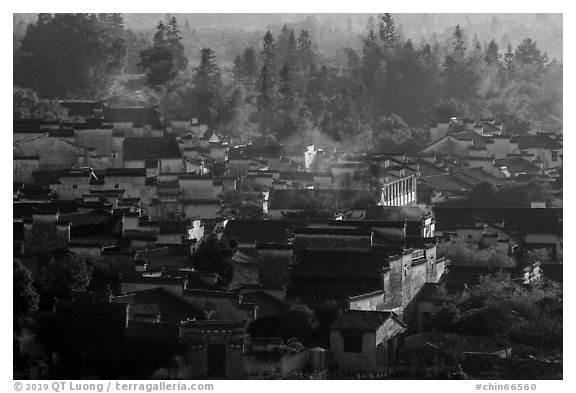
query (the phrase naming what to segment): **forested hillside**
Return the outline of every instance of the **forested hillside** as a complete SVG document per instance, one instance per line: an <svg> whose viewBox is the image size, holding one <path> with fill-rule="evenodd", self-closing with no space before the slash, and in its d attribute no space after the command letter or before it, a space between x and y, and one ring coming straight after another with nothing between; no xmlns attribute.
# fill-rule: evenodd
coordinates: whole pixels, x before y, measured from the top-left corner
<svg viewBox="0 0 576 393"><path fill-rule="evenodd" d="M76 14L61 15L15 16L15 83L39 92L43 98L81 97L88 98L135 94L118 83L119 77L127 73L145 73L147 88L139 91L161 107L165 119L198 117L216 132L246 138L262 137L282 141L321 141L325 143L344 143L364 149L413 151L428 143L427 124L453 116L476 118L493 117L504 124L505 133L517 133L562 130L562 15L460 14L301 15L293 14L242 16L232 24L232 15L205 16L189 14L164 15Z"/></svg>

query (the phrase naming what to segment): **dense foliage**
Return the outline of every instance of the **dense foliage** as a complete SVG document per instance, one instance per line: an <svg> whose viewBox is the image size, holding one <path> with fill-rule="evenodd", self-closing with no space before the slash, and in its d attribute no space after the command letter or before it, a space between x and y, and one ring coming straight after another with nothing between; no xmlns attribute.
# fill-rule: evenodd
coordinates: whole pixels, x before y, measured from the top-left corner
<svg viewBox="0 0 576 393"><path fill-rule="evenodd" d="M229 284L232 280L234 273L233 266L231 259L234 253L228 241L223 236L220 240L216 234L210 234L198 247L196 251L193 255L193 264L195 269L199 271L209 271L218 273L218 283L224 286Z"/></svg>
<svg viewBox="0 0 576 393"><path fill-rule="evenodd" d="M68 14L56 15L40 14L36 23L30 25L15 52L17 63L16 81L39 92L42 97L97 96L111 91L113 76L123 67L132 72L143 70L166 119L198 118L219 133L245 139L261 136L270 141L345 144L360 150L416 152L428 142L427 131L429 123L455 116L474 118L494 117L502 122L506 133L524 133L537 130L554 131L562 128L562 63L547 56L525 30L519 29L513 33L526 36L513 47L503 33L507 28L497 16L489 21L493 35L478 34L479 19L486 22L486 16L465 17L448 32L442 29L423 35L423 31L438 23L438 16L381 15L377 18L371 17L359 28L359 16L351 16L344 26L330 28L317 16L281 27L273 26L258 39L258 33L234 34L230 31L212 32L194 27L192 16L182 16L185 25L181 26L168 14L151 35L125 29L122 17L117 14ZM534 31L550 45L545 29L547 16L537 16ZM415 29L415 17L422 23L421 30ZM14 36L21 35L23 28L19 24Z"/></svg>
<svg viewBox="0 0 576 393"><path fill-rule="evenodd" d="M68 254L63 257L55 257L51 258L47 265L45 273L46 277L46 284L48 288L55 296L62 297L68 297L72 291L80 291L86 289L90 283L92 269L85 257L73 254Z"/></svg>
<svg viewBox="0 0 576 393"><path fill-rule="evenodd" d="M202 48L199 67L191 78L184 78L183 86L166 97L164 108L170 117L189 116L194 113L221 133L232 135L240 129L284 142L346 143L360 150L401 151L416 151L427 143L427 123L455 116L477 118L494 117L503 122L505 130L510 133L523 133L536 130L554 130L562 128L562 64L555 60L549 61L532 39L526 38L514 49L510 47L503 51L494 40L484 43L468 38L464 29L456 25L451 42L427 41L417 45L409 38L403 36L390 14L384 14L363 37L360 49L347 47L328 58L314 43L308 30L297 31L285 25L276 36L269 30L264 35L260 49L250 45L237 54L231 69L220 70L213 50ZM198 73L201 69L204 83L199 89Z"/></svg>
<svg viewBox="0 0 576 393"><path fill-rule="evenodd" d="M76 97L97 98L107 93L117 75L121 72L126 56L126 45L124 39L124 23L121 14L39 14L37 22L29 25L19 47L19 57L15 58L15 71L14 76L15 84L38 91L42 97L53 98Z"/></svg>
<svg viewBox="0 0 576 393"><path fill-rule="evenodd" d="M152 87L157 87L167 83L173 80L179 72L186 69L188 61L184 54L184 50L181 41L182 37L180 33L180 29L175 18L171 18L167 25L160 21L153 39L152 45L140 53L140 61L139 66L146 71L147 77L147 84Z"/></svg>
<svg viewBox="0 0 576 393"><path fill-rule="evenodd" d="M550 182L536 179L526 183L507 183L500 186L496 186L486 183L481 183L472 188L468 193L466 203L471 206L507 206L530 207L531 202L545 202L549 205L556 197L552 189Z"/></svg>
<svg viewBox="0 0 576 393"><path fill-rule="evenodd" d="M531 285L521 285L506 275L498 274L497 275L482 277L479 284L461 293L449 294L444 290L440 290L437 296L439 307L434 315L434 323L437 330L467 335L485 336L500 341L503 345L516 344L525 344L537 349L540 353L550 350L562 349L563 304L562 285L545 280Z"/></svg>
<svg viewBox="0 0 576 393"><path fill-rule="evenodd" d="M17 319L28 316L38 308L39 297L36 291L32 285L33 281L31 272L18 260L14 260L13 265L13 286L14 318Z"/></svg>
<svg viewBox="0 0 576 393"><path fill-rule="evenodd" d="M474 243L465 242L461 240L440 243L438 246L438 253L450 260L452 264L462 266L482 266L505 267L513 267L517 264L514 259L504 251L494 247L481 249Z"/></svg>
<svg viewBox="0 0 576 393"><path fill-rule="evenodd" d="M318 321L314 312L314 311L307 306L302 304L298 304L290 307L281 317L278 326L278 336L285 339L296 338L303 343L308 343L311 338L312 334L318 327Z"/></svg>
<svg viewBox="0 0 576 393"><path fill-rule="evenodd" d="M14 119L20 119L35 118L45 120L64 120L67 116L67 110L60 106L59 102L55 100L50 100L42 99L33 91L29 89L14 87L13 92L13 113Z"/></svg>

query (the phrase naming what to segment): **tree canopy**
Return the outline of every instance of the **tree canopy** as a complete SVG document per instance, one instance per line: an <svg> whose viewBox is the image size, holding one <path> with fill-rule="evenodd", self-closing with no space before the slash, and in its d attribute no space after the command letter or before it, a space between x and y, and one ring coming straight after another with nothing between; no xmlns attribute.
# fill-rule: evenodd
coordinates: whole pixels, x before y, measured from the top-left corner
<svg viewBox="0 0 576 393"><path fill-rule="evenodd" d="M139 66L146 71L147 79L147 84L151 87L158 88L173 80L179 72L183 71L187 68L188 60L184 54L184 48L181 42L182 36L180 32L180 28L177 23L176 18L172 17L167 24L161 21L157 26L157 30L154 35L152 45L140 52L140 61Z"/></svg>
<svg viewBox="0 0 576 393"><path fill-rule="evenodd" d="M14 80L16 84L38 91L42 97L51 98L77 97L98 98L106 94L114 81L114 77L121 72L126 56L126 45L123 37L124 31L122 16L118 14L65 14L39 14L36 23L29 25L19 47L21 54L15 68Z"/></svg>
<svg viewBox="0 0 576 393"><path fill-rule="evenodd" d="M562 285L545 280L534 284L526 285L517 282L508 275L500 273L494 275L482 277L478 285L456 294L449 294L442 288L436 296L438 307L433 317L433 324L438 330L466 335L484 336L494 339L504 345L517 344L529 345L541 353L562 348L563 316L563 304Z"/></svg>

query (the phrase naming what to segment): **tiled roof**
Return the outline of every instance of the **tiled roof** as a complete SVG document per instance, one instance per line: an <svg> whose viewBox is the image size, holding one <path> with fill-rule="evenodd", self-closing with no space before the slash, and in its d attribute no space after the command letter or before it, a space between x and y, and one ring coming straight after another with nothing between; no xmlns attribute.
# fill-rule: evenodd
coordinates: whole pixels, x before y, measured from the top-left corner
<svg viewBox="0 0 576 393"><path fill-rule="evenodd" d="M363 249L354 250L346 249L308 249L296 254L297 263L292 268L292 275L297 276L315 277L344 279L350 278L378 280L380 276L380 269L390 266L386 254Z"/></svg>
<svg viewBox="0 0 576 393"><path fill-rule="evenodd" d="M446 174L431 176L423 177L419 178L422 183L437 191L445 191L464 192L469 190L475 185L469 182L461 179L455 178L452 174L446 173Z"/></svg>
<svg viewBox="0 0 576 393"><path fill-rule="evenodd" d="M114 177L146 177L146 170L143 168L106 168L104 172L105 176Z"/></svg>
<svg viewBox="0 0 576 393"><path fill-rule="evenodd" d="M540 172L540 167L536 165L521 157L510 157L508 158L500 159L496 160L496 165L501 167L505 166L511 173L516 173L520 172L524 173L535 172Z"/></svg>
<svg viewBox="0 0 576 393"><path fill-rule="evenodd" d="M486 142L484 137L480 135L473 131L464 131L466 132L461 132L449 134L449 136L461 141L472 141L474 147L486 147Z"/></svg>
<svg viewBox="0 0 576 393"><path fill-rule="evenodd" d="M157 125L159 122L159 113L154 108L138 107L105 107L103 111L105 120L108 122L126 122L150 125Z"/></svg>
<svg viewBox="0 0 576 393"><path fill-rule="evenodd" d="M168 136L163 137L150 137L126 138L123 143L124 160L140 160L165 158L181 158L182 156L179 146L174 137Z"/></svg>
<svg viewBox="0 0 576 393"><path fill-rule="evenodd" d="M539 134L535 135L527 135L517 136L518 145L519 149L541 148L548 149L553 149L555 150L563 148L563 145L548 135Z"/></svg>
<svg viewBox="0 0 576 393"><path fill-rule="evenodd" d="M191 290L192 289L198 290L215 291L219 290L219 287L213 283L213 282L206 278L200 273L195 271L185 270L175 268L173 269L163 269L162 274L165 277L184 277L187 281L186 288Z"/></svg>
<svg viewBox="0 0 576 393"><path fill-rule="evenodd" d="M136 321L130 321L126 331L126 335L127 339L144 339L149 340L151 339L173 341L179 339L181 330L181 323L155 323Z"/></svg>
<svg viewBox="0 0 576 393"><path fill-rule="evenodd" d="M203 311L192 305L183 298L172 293L162 288L153 289L136 292L129 294L112 297L112 303L126 303L131 305L131 313L140 306L151 306L160 312L161 322L172 323L177 323L183 320L192 319L203 319L204 315Z"/></svg>
<svg viewBox="0 0 576 393"><path fill-rule="evenodd" d="M110 223L114 221L118 221L118 218L113 216L108 212L96 211L86 213L79 213L59 214L59 221L65 221L70 222L71 226L74 227L90 225L97 225L106 224Z"/></svg>
<svg viewBox="0 0 576 393"><path fill-rule="evenodd" d="M290 238L289 231L297 223L291 221L269 220L239 220L238 219L228 221L223 233L227 239L236 238L240 244L260 242L265 243L278 243L287 244Z"/></svg>
<svg viewBox="0 0 576 393"><path fill-rule="evenodd" d="M304 153L308 146L304 145L281 145L281 153L284 155L300 155L304 156Z"/></svg>
<svg viewBox="0 0 576 393"><path fill-rule="evenodd" d="M280 172L279 175L279 179L282 180L302 181L309 182L313 182L314 180L314 174L310 172Z"/></svg>
<svg viewBox="0 0 576 393"><path fill-rule="evenodd" d="M79 205L76 201L62 200L57 200L49 202L13 202L13 218L30 217L40 211L51 211L63 213L70 213L77 212Z"/></svg>
<svg viewBox="0 0 576 393"><path fill-rule="evenodd" d="M102 102L98 101L92 101L70 100L59 101L61 106L68 110L68 115L71 116L88 115L92 115L95 109L102 109Z"/></svg>
<svg viewBox="0 0 576 393"><path fill-rule="evenodd" d="M180 221L161 221L157 224L159 224L159 234L186 234L188 230L191 226L190 220L182 220Z"/></svg>
<svg viewBox="0 0 576 393"><path fill-rule="evenodd" d="M396 315L391 311L374 311L352 310L346 310L342 316L331 325L330 330L349 330L371 332L375 332L390 318L394 319L395 322L406 329L406 325L400 321Z"/></svg>
<svg viewBox="0 0 576 393"><path fill-rule="evenodd" d="M551 234L558 233L562 226L561 220L562 216L562 208L555 208L537 209L517 207L440 207L436 206L432 208L436 217L436 229L444 231L449 230L455 230L458 225L473 225L478 222L491 223L504 223L504 229L511 231L516 231L524 233L547 233Z"/></svg>
<svg viewBox="0 0 576 393"><path fill-rule="evenodd" d="M288 308L288 304L272 295L271 295L264 291L257 291L248 293L242 295L242 301L246 303L255 304L258 306L257 315L258 319L263 318L267 318L274 317L282 315L284 311Z"/></svg>
<svg viewBox="0 0 576 393"><path fill-rule="evenodd" d="M147 276L136 275L132 276L126 276L122 277L121 282L124 283L133 283L150 284L157 285L159 288L163 285L173 285L184 286L185 279L177 277L171 278L173 277L153 277Z"/></svg>
<svg viewBox="0 0 576 393"><path fill-rule="evenodd" d="M457 178L460 177L465 181L470 182L476 181L478 185L480 183L498 184L501 180L496 177L485 171L482 168L478 167L477 168L473 168L462 170L454 174Z"/></svg>

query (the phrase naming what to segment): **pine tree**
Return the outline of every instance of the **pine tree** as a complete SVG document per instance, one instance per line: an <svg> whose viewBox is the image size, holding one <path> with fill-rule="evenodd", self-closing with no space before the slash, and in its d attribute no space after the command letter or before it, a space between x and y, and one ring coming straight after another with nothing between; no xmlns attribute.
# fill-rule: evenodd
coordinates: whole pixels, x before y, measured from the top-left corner
<svg viewBox="0 0 576 393"><path fill-rule="evenodd" d="M247 79L247 83L251 86L254 84L258 76L258 65L255 51L253 47L247 47L244 52L242 60L244 77Z"/></svg>
<svg viewBox="0 0 576 393"><path fill-rule="evenodd" d="M122 14L118 13L106 13L102 14L99 14L99 20L110 32L118 37L124 37L125 31L125 26Z"/></svg>
<svg viewBox="0 0 576 393"><path fill-rule="evenodd" d="M284 65L279 73L278 90L279 99L276 113L278 114L276 124L275 131L281 141L293 134L297 127L297 116L295 104L295 97L293 92L290 69L288 65Z"/></svg>
<svg viewBox="0 0 576 393"><path fill-rule="evenodd" d="M283 25L282 29L277 39L276 44L276 65L279 70L286 62L288 40L289 38L291 29L289 29L287 25Z"/></svg>
<svg viewBox="0 0 576 393"><path fill-rule="evenodd" d="M291 30L288 39L286 47L286 51L283 64L285 65L294 66L296 61L297 51L297 44L294 32L295 31Z"/></svg>
<svg viewBox="0 0 576 393"><path fill-rule="evenodd" d="M507 50L504 56L504 62L506 70L509 75L513 75L515 71L516 67L514 56L514 53L513 53L511 44L508 44Z"/></svg>
<svg viewBox="0 0 576 393"><path fill-rule="evenodd" d="M463 32L458 24L453 34L453 46L452 51L446 57L443 65L444 71L445 90L447 97L452 97L460 99L464 99L468 97L468 93L472 87L468 85L468 78L465 59L465 52L466 48L464 44Z"/></svg>
<svg viewBox="0 0 576 393"><path fill-rule="evenodd" d="M519 44L514 53L514 59L517 65L521 66L533 66L536 68L537 72L541 72L544 68L547 61L546 55L543 55L537 46L536 42L529 38L526 38Z"/></svg>
<svg viewBox="0 0 576 393"><path fill-rule="evenodd" d="M395 22L390 13L386 13L382 16L381 16L379 28L379 33L381 41L383 42L385 46L393 46L396 42L398 37L396 31Z"/></svg>
<svg viewBox="0 0 576 393"><path fill-rule="evenodd" d="M184 48L181 42L182 38L178 24L175 17L172 17L166 29L166 43L171 51L172 51L175 62L175 67L178 71L182 71L186 69L188 61L184 53Z"/></svg>
<svg viewBox="0 0 576 393"><path fill-rule="evenodd" d="M299 71L306 73L310 73L314 71L315 67L314 57L314 53L312 49L312 43L311 39L307 30L302 30L297 40L296 49L296 57L298 60L298 65Z"/></svg>
<svg viewBox="0 0 576 393"><path fill-rule="evenodd" d="M497 44L494 40L491 40L487 47L486 48L484 58L485 62L490 65L500 65L500 59L499 48Z"/></svg>
<svg viewBox="0 0 576 393"><path fill-rule="evenodd" d="M165 47L166 45L167 26L166 26L161 20L157 26L157 30L153 37L153 43L155 47Z"/></svg>
<svg viewBox="0 0 576 393"><path fill-rule="evenodd" d="M237 55L233 63L233 75L236 81L243 81L244 73L244 67L242 57L241 55Z"/></svg>
<svg viewBox="0 0 576 393"><path fill-rule="evenodd" d="M274 62L276 56L274 39L269 30L264 37L263 50L261 53L263 57L263 64L261 68L259 77L257 103L256 101L260 129L265 132L268 132L273 122L274 115L273 111L275 94L276 80L276 70Z"/></svg>
<svg viewBox="0 0 576 393"><path fill-rule="evenodd" d="M382 58L382 52L376 35L373 30L370 30L363 42L361 65L364 84L368 90L373 89L377 71L380 65Z"/></svg>
<svg viewBox="0 0 576 393"><path fill-rule="evenodd" d="M194 86L198 99L197 109L199 118L202 122L206 122L209 126L213 126L218 118L220 108L222 88L222 83L220 70L216 63L215 56L213 50L209 48L203 48L200 52L201 58L200 65L195 69L193 79Z"/></svg>
<svg viewBox="0 0 576 393"><path fill-rule="evenodd" d="M464 37L463 32L459 25L457 25L453 34L453 54L454 54L460 57L460 59L464 57L466 48L464 42Z"/></svg>
<svg viewBox="0 0 576 393"><path fill-rule="evenodd" d="M179 72L186 69L188 61L184 54L184 49L180 39L182 39L176 19L173 17L168 20L168 25L161 21L157 26L157 30L153 38L153 44L149 47L140 53L140 61L139 66L146 71L148 85L156 88L165 84L173 80Z"/></svg>

